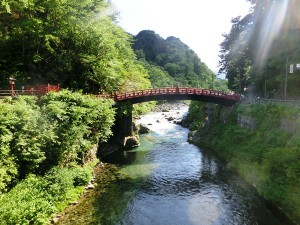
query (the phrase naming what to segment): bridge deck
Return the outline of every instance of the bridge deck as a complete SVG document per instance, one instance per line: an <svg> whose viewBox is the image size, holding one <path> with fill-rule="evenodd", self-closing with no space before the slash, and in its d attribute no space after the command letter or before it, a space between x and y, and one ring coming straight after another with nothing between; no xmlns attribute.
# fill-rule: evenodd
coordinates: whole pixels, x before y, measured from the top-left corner
<svg viewBox="0 0 300 225"><path fill-rule="evenodd" d="M240 100L240 96L236 94L232 93L226 93L219 91L212 90L199 88L179 87L172 87L168 88L157 88L142 90L135 91L124 93L114 93L114 95L98 95L98 97L107 98L113 98L115 102L129 101L133 104L138 103L149 101L160 100L194 100L208 102L213 102L219 104L228 105L232 105ZM60 89L59 84L58 86L46 85L41 85L37 86L32 86L28 87L24 90L0 90L0 98L5 96L26 95L42 95L47 93L50 91L59 91Z"/></svg>
<svg viewBox="0 0 300 225"><path fill-rule="evenodd" d="M117 102L126 101L130 101L133 103L137 103L147 101L163 99L176 99L183 100L181 99L197 100L210 101L222 104L222 103L227 104L233 104L236 102L240 101L240 96L236 94L230 93L226 93L207 89L197 88L180 88L158 88L152 89L142 90L119 94L117 93L114 94L114 100Z"/></svg>

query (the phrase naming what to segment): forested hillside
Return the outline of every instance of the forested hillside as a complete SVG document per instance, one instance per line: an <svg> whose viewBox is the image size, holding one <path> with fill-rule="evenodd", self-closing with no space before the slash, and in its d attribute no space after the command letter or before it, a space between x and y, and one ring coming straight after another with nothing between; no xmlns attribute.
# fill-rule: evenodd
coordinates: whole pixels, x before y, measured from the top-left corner
<svg viewBox="0 0 300 225"><path fill-rule="evenodd" d="M195 52L191 49L178 38L171 36L166 39L164 39L153 31L149 30L143 30L134 37L133 49L134 49L138 58L143 66L148 69L151 82L154 87L160 87L172 85L177 83L181 86L209 88L226 89L226 82L216 78L216 75L208 68L206 64L202 62Z"/></svg>
<svg viewBox="0 0 300 225"><path fill-rule="evenodd" d="M299 15L300 9L299 1L295 0L286 1L254 0L249 0L252 4L252 10L244 17L239 17L232 19L232 26L231 30L228 34L224 34L224 40L221 44L220 65L221 67L220 72L225 73L229 83L229 88L241 93L247 91L264 97L289 98L299 98L300 94L299 84L300 80L300 71L296 67L300 62L300 41L299 37L300 33ZM294 66L294 74L287 73L291 64Z"/></svg>
<svg viewBox="0 0 300 225"><path fill-rule="evenodd" d="M173 37L169 37L165 40L153 31L145 30L140 32L134 37L134 41L133 48L136 52L139 59L144 59L150 64L158 66L162 71L167 72L170 81L178 82L181 86L206 87L211 83L214 76L213 72L199 59L195 52L177 38Z"/></svg>

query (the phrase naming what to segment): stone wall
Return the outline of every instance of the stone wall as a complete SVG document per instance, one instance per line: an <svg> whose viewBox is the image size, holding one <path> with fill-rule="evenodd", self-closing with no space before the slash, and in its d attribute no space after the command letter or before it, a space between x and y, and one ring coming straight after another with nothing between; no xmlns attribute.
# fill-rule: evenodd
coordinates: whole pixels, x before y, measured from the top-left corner
<svg viewBox="0 0 300 225"><path fill-rule="evenodd" d="M257 124L257 120L254 118L250 116L246 115L238 114L237 124L241 127L244 128L251 130L253 130L256 128ZM289 133L295 133L299 128L299 126L296 119L281 118L280 120L279 129L281 129Z"/></svg>
<svg viewBox="0 0 300 225"><path fill-rule="evenodd" d="M298 123L296 121L298 120L294 119L282 118L280 120L280 129L284 130L289 133L294 133L296 132L298 127L299 127Z"/></svg>
<svg viewBox="0 0 300 225"><path fill-rule="evenodd" d="M256 119L250 116L239 114L238 113L237 123L240 127L245 128L250 130L254 130L256 128L257 124L257 123Z"/></svg>

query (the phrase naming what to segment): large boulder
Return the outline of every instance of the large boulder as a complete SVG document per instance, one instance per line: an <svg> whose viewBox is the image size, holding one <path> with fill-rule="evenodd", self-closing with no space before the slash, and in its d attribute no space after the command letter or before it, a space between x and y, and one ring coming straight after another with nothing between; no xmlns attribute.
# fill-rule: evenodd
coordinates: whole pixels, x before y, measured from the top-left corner
<svg viewBox="0 0 300 225"><path fill-rule="evenodd" d="M168 117L167 119L168 121L172 121L176 119L173 117Z"/></svg>
<svg viewBox="0 0 300 225"><path fill-rule="evenodd" d="M145 124L140 124L139 127L139 134L143 134L148 133L151 131Z"/></svg>
<svg viewBox="0 0 300 225"><path fill-rule="evenodd" d="M199 144L199 143L201 140L201 132L198 130L194 131L190 131L188 135L188 142L191 143L195 144L195 145Z"/></svg>
<svg viewBox="0 0 300 225"><path fill-rule="evenodd" d="M124 140L123 144L124 148L128 149L132 148L137 147L140 145L140 141L138 136L136 135L134 136L129 136L124 138Z"/></svg>
<svg viewBox="0 0 300 225"><path fill-rule="evenodd" d="M193 123L193 119L187 116L185 116L181 121L180 125L183 127L187 128Z"/></svg>

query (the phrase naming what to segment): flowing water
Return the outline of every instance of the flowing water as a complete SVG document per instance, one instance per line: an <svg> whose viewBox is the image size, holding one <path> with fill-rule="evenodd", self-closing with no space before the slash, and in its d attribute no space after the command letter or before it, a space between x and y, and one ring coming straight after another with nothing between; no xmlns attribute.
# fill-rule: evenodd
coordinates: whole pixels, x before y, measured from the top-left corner
<svg viewBox="0 0 300 225"><path fill-rule="evenodd" d="M99 207L94 214L98 218L97 222L85 224L150 225L269 225L290 224L280 220L276 213L268 208L265 202L257 193L254 187L246 183L234 173L226 169L226 164L216 156L214 152L201 149L187 142L188 130L168 121L167 117L181 117L187 110L175 110L165 113L153 113L143 117L139 122L146 124L151 128L152 132L141 136L141 146L130 151L116 153L109 156L105 161L118 165L119 171L126 178L124 181L120 180L111 186L106 194L111 198L103 197L95 200L95 207Z"/></svg>

